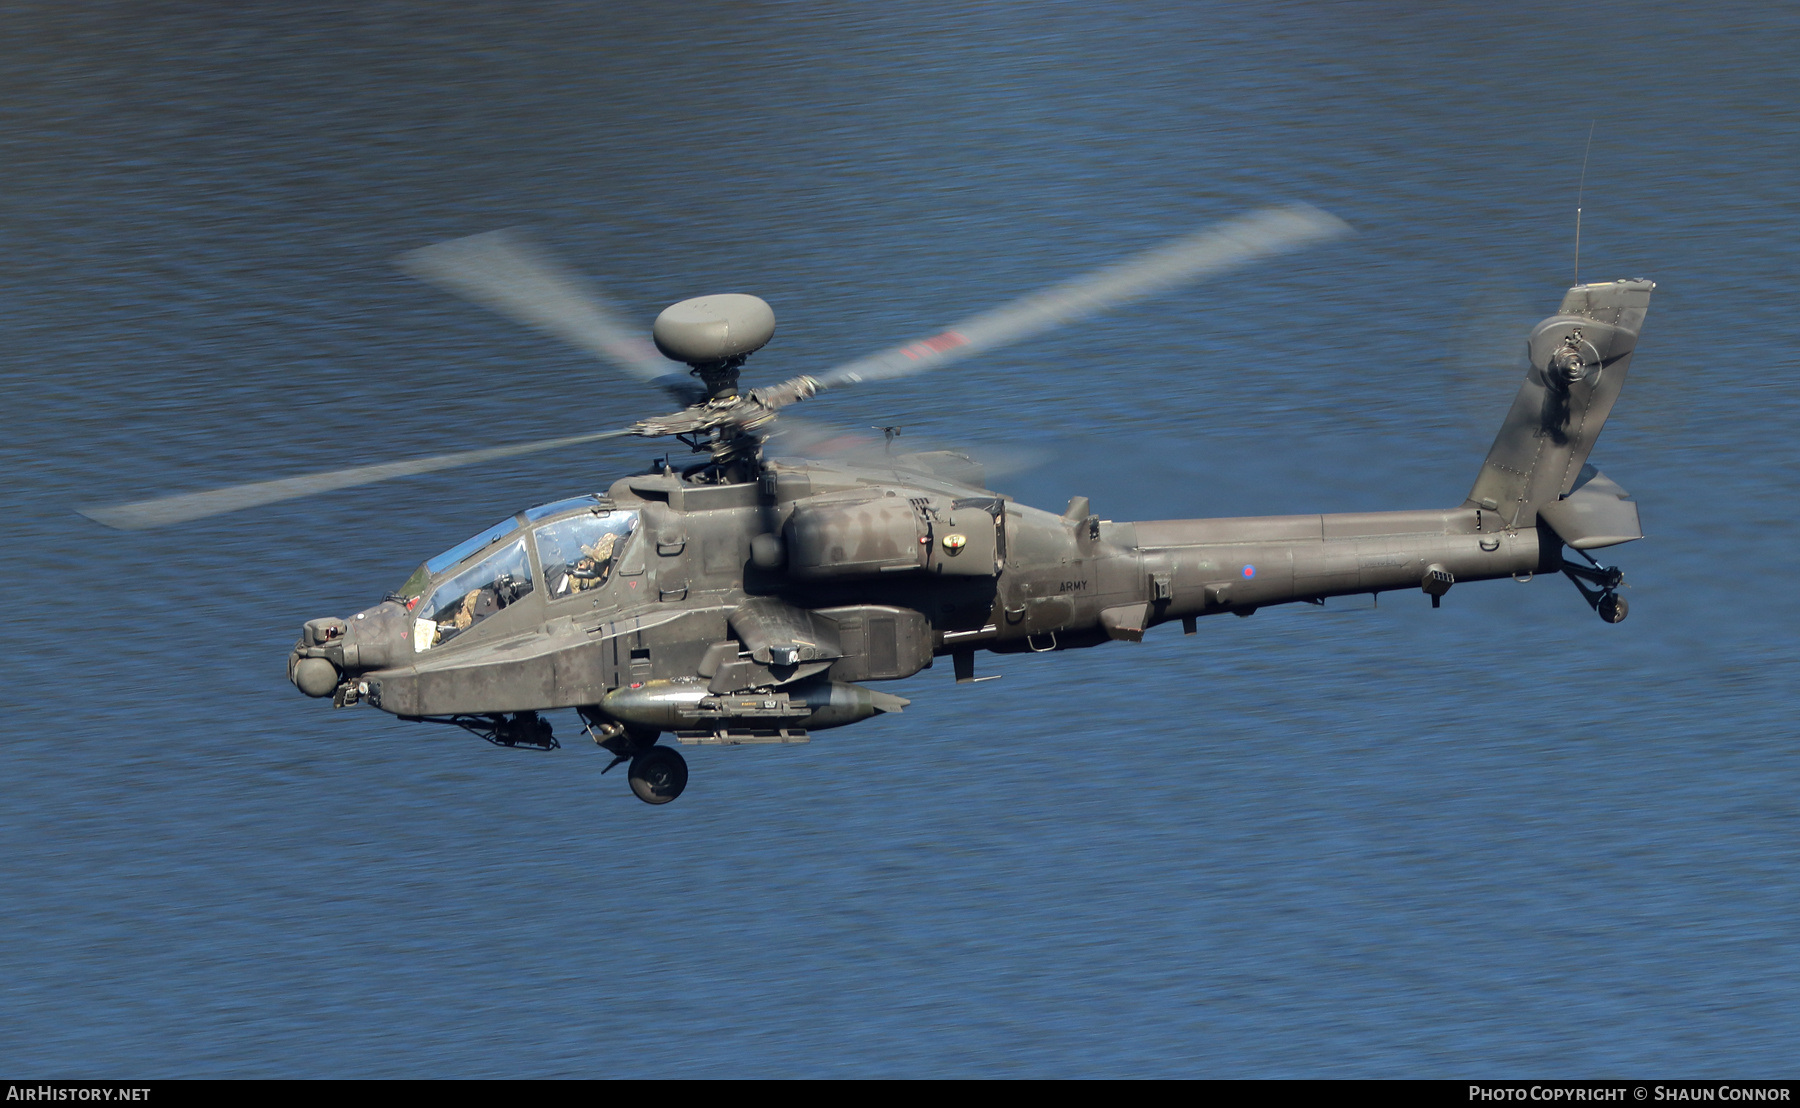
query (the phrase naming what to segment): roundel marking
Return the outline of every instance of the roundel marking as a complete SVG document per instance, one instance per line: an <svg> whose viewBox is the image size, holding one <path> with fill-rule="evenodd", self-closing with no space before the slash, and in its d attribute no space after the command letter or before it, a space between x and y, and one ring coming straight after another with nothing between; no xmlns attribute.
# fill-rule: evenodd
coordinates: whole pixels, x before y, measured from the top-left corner
<svg viewBox="0 0 1800 1108"><path fill-rule="evenodd" d="M1252 564L1248 564L1243 567L1242 573L1245 578L1253 578L1257 568Z"/></svg>

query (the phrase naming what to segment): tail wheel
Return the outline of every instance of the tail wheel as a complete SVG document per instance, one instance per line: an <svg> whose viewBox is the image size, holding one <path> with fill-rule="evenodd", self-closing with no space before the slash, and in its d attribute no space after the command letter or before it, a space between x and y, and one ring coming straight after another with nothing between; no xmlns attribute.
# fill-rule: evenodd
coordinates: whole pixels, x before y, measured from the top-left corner
<svg viewBox="0 0 1800 1108"><path fill-rule="evenodd" d="M653 746L634 757L631 763L629 773L630 786L637 797L644 802L655 805L665 804L677 798L685 788L688 778L688 767L682 755L672 747Z"/></svg>

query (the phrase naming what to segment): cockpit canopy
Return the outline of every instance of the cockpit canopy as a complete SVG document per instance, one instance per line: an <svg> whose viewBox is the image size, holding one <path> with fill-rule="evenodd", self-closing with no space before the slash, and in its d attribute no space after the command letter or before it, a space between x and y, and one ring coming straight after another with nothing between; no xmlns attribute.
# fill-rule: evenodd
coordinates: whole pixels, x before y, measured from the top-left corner
<svg viewBox="0 0 1800 1108"><path fill-rule="evenodd" d="M605 586L637 525L637 510L618 510L595 494L534 507L488 528L421 564L398 594L414 619L413 648L419 653L450 640L533 592L541 580L546 587L546 599L553 601Z"/></svg>
<svg viewBox="0 0 1800 1108"><path fill-rule="evenodd" d="M543 571L549 599L554 600L604 586L611 578L614 568L637 525L638 514L635 510L605 511L596 509L553 520L536 528L533 533L535 546Z"/></svg>
<svg viewBox="0 0 1800 1108"><path fill-rule="evenodd" d="M533 588L532 570L522 536L503 543L437 584L423 601L414 607L415 625L414 650L421 651L445 642L530 593Z"/></svg>

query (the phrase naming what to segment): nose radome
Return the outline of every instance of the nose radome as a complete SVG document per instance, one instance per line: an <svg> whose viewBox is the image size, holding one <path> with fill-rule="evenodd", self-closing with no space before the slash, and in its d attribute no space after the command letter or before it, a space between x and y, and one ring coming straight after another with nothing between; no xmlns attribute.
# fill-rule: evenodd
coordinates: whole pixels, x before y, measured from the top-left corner
<svg viewBox="0 0 1800 1108"><path fill-rule="evenodd" d="M293 660L290 667L290 677L294 685L305 695L315 698L331 696L340 683L341 675L337 667L328 659L321 657L298 657Z"/></svg>
<svg viewBox="0 0 1800 1108"><path fill-rule="evenodd" d="M355 614L345 622L342 664L347 670L364 671L386 668L401 662L411 653L406 634L409 623L404 607L396 601L384 601L378 605Z"/></svg>
<svg viewBox="0 0 1800 1108"><path fill-rule="evenodd" d="M386 601L347 618L325 617L307 621L289 660L289 678L302 693L317 698L332 696L347 676L391 666L406 658L406 612L399 603Z"/></svg>

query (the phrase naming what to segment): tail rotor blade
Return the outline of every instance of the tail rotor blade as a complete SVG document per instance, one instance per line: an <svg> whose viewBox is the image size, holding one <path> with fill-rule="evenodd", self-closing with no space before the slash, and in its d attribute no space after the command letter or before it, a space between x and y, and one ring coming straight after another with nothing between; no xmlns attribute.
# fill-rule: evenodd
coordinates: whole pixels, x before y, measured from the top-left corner
<svg viewBox="0 0 1800 1108"><path fill-rule="evenodd" d="M503 229L427 246L401 255L397 262L405 272L524 324L555 336L610 363L641 380L687 394L694 385L643 337L648 328L634 325L624 311L596 292L591 285L516 230Z"/></svg>
<svg viewBox="0 0 1800 1108"><path fill-rule="evenodd" d="M293 477L248 483L121 504L77 508L78 513L105 526L121 530L143 530L187 522L211 516L407 476L423 474L619 437L632 433L627 430L613 430L503 446L450 453L404 461L367 465Z"/></svg>
<svg viewBox="0 0 1800 1108"><path fill-rule="evenodd" d="M826 388L903 377L942 367L1180 285L1216 275L1261 259L1346 234L1350 230L1345 222L1308 205L1265 209L1218 224L1127 260L966 319L938 333L839 366L816 377L817 388Z"/></svg>

